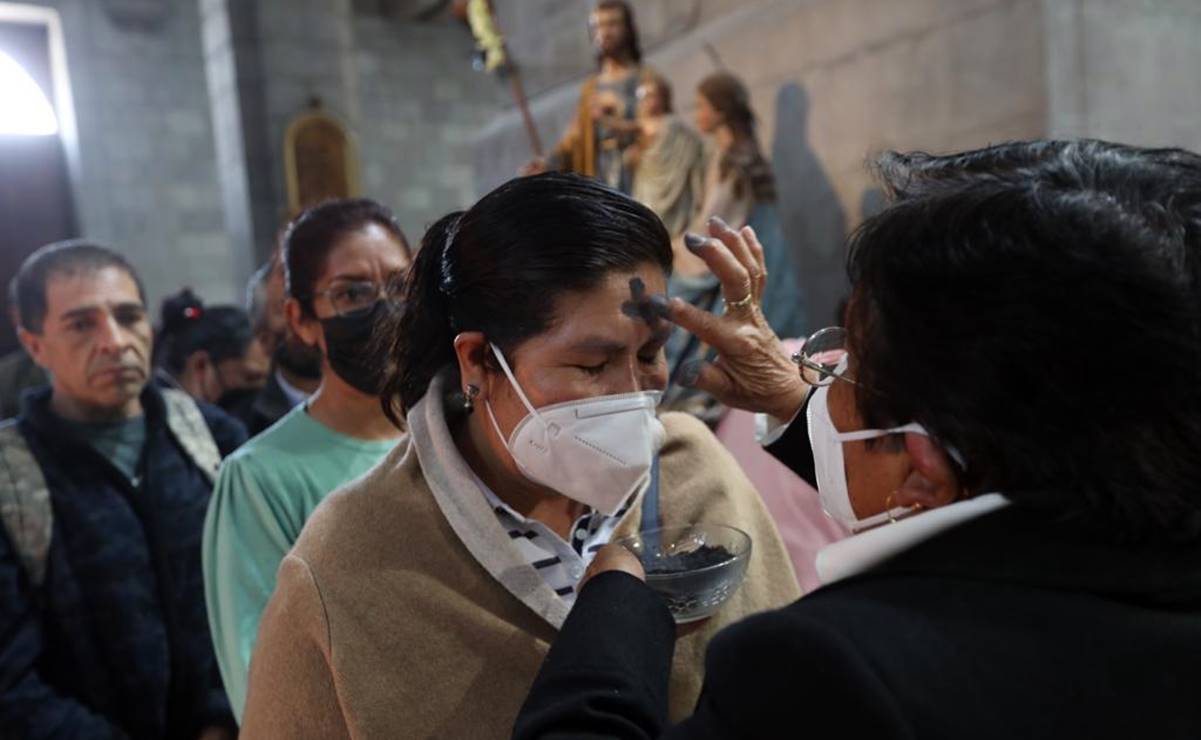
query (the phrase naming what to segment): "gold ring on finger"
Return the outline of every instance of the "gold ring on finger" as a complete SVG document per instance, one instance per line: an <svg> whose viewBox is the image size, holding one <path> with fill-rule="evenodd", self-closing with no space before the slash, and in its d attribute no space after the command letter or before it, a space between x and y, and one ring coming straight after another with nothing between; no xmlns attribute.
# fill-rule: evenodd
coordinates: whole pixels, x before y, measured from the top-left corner
<svg viewBox="0 0 1201 740"><path fill-rule="evenodd" d="M741 310L750 307L753 302L753 293L748 293L744 298L737 301L728 302L726 307L727 311L736 310Z"/></svg>

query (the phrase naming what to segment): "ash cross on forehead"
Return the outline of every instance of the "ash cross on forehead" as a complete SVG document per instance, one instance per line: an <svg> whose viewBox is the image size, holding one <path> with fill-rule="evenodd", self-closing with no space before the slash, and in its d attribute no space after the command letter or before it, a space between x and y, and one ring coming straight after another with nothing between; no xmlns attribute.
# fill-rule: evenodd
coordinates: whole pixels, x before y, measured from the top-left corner
<svg viewBox="0 0 1201 740"><path fill-rule="evenodd" d="M675 326L665 319L669 316L666 296L659 294L647 294L645 283L639 277L635 276L628 281L631 294L631 300L623 302L621 309L622 313L633 318L639 318L646 322L653 332L653 340L659 342L665 342L673 330Z"/></svg>

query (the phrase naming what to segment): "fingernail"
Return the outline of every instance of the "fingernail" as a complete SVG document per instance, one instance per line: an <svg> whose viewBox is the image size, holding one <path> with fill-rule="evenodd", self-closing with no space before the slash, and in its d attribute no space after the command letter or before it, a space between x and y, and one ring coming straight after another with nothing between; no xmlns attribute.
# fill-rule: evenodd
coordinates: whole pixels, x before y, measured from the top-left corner
<svg viewBox="0 0 1201 740"><path fill-rule="evenodd" d="M695 386L703 367L705 361L698 359L686 362L681 368L679 378L680 385L690 388Z"/></svg>
<svg viewBox="0 0 1201 740"><path fill-rule="evenodd" d="M697 253L708 244L708 240L701 236L690 232L685 234L684 239L685 246L693 253Z"/></svg>
<svg viewBox="0 0 1201 740"><path fill-rule="evenodd" d="M720 229L727 231L734 231L723 219L718 216L712 216L708 223L712 226L716 226Z"/></svg>
<svg viewBox="0 0 1201 740"><path fill-rule="evenodd" d="M752 226L748 225L742 228L742 232L743 236L749 238L756 238L757 240L757 235Z"/></svg>

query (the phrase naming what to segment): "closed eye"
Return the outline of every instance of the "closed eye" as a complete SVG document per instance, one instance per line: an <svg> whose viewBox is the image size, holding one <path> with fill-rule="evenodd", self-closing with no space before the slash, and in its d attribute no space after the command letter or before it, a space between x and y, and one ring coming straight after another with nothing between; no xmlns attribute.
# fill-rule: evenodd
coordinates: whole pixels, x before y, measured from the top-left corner
<svg viewBox="0 0 1201 740"><path fill-rule="evenodd" d="M608 365L607 361L594 366L581 365L576 365L575 367L589 375L598 376L602 374Z"/></svg>

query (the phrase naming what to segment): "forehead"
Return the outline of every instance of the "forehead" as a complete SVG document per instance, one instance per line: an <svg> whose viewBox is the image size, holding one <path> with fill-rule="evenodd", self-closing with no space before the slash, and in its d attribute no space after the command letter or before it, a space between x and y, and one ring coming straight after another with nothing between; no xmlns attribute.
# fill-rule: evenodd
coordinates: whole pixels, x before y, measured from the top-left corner
<svg viewBox="0 0 1201 740"><path fill-rule="evenodd" d="M46 282L46 303L48 315L57 315L76 308L90 305L139 304L143 302L137 284L126 270L114 266L107 266L95 269L85 268L50 272Z"/></svg>
<svg viewBox="0 0 1201 740"><path fill-rule="evenodd" d="M620 24L624 23L624 11L619 8L613 7L611 8L602 8L594 10L590 16L590 22L594 25L599 25Z"/></svg>
<svg viewBox="0 0 1201 740"><path fill-rule="evenodd" d="M666 279L661 267L648 263L632 271L612 272L606 275L596 287L585 291L569 291L559 296L554 303L553 320L548 335L566 338L583 333L612 336L616 338L627 336L631 329L650 329L644 320L626 315L622 310L623 304L631 300L630 280L636 276L644 282L646 294L664 294L666 290Z"/></svg>
<svg viewBox="0 0 1201 740"><path fill-rule="evenodd" d="M386 273L406 269L410 263L410 259L398 239L380 225L372 223L345 235L337 241L328 256L322 278L327 280L342 275L354 275L371 276L378 271Z"/></svg>

